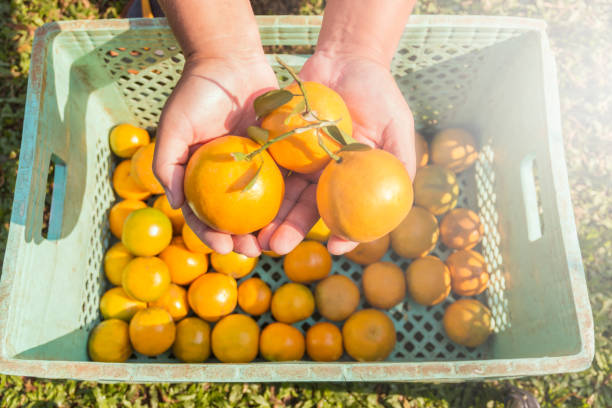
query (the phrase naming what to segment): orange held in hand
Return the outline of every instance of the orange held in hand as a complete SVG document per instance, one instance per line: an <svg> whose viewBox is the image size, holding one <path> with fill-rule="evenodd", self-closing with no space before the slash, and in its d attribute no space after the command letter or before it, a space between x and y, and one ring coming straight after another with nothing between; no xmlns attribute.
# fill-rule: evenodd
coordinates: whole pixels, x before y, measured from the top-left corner
<svg viewBox="0 0 612 408"><path fill-rule="evenodd" d="M150 302L155 300L162 296L167 290L170 284L170 274L167 265L160 259L156 257L137 257L128 263L124 269L122 279L122 286L126 293L133 298L145 302Z"/></svg>
<svg viewBox="0 0 612 408"><path fill-rule="evenodd" d="M351 357L358 361L380 361L385 359L390 355L394 348L396 343L396 333L392 320L384 313L375 309L364 309L353 314L343 325L342 332L344 343L344 348Z"/></svg>
<svg viewBox="0 0 612 408"><path fill-rule="evenodd" d="M237 302L237 284L235 279L227 275L215 272L210 272L201 276L190 285L188 292L188 301L190 306L197 315L207 321L216 321L221 317L230 313L235 309Z"/></svg>
<svg viewBox="0 0 612 408"><path fill-rule="evenodd" d="M369 242L361 243L354 249L344 255L347 258L358 264L364 265L368 265L378 261L385 255L388 249L390 240L389 235L384 235L384 236L376 240Z"/></svg>
<svg viewBox="0 0 612 408"><path fill-rule="evenodd" d="M150 303L149 306L156 306L165 309L172 317L175 322L177 322L186 317L189 312L189 308L186 289L173 283L172 282L162 296Z"/></svg>
<svg viewBox="0 0 612 408"><path fill-rule="evenodd" d="M132 345L137 352L149 356L155 356L164 352L170 348L175 340L176 332L176 328L173 320L170 314L162 308L158 307L150 307L136 313L130 322L129 327L129 334Z"/></svg>
<svg viewBox="0 0 612 408"><path fill-rule="evenodd" d="M484 232L484 228L480 221L479 216L474 212L465 208L455 208L447 213L442 220L440 226L440 233L442 242L448 247L454 249L470 249L477 245L482 240Z"/></svg>
<svg viewBox="0 0 612 408"><path fill-rule="evenodd" d="M152 194L147 190L142 188L130 174L131 162L129 159L121 162L115 169L113 173L112 180L113 187L117 195L125 199L144 200Z"/></svg>
<svg viewBox="0 0 612 408"><path fill-rule="evenodd" d="M173 209L170 205L166 195L162 194L157 198L153 204L153 208L159 209L161 211L169 218L172 224L173 230L174 235L179 235L182 233L182 229L185 222L183 214L181 209Z"/></svg>
<svg viewBox="0 0 612 408"><path fill-rule="evenodd" d="M260 352L263 358L269 361L288 361L299 360L303 357L305 350L305 342L304 337L300 331L294 327L284 323L274 322L265 327L261 333L259 342L260 348Z"/></svg>
<svg viewBox="0 0 612 408"><path fill-rule="evenodd" d="M420 304L427 306L432 306L442 302L449 295L451 288L451 283L450 272L444 263L438 258L434 256L428 256L414 260L410 265L406 272L407 288L413 300Z"/></svg>
<svg viewBox="0 0 612 408"><path fill-rule="evenodd" d="M314 361L329 362L338 360L343 355L343 344L342 335L340 329L331 323L327 322L319 322L309 328L306 334L306 350L309 357Z"/></svg>
<svg viewBox="0 0 612 408"><path fill-rule="evenodd" d="M117 238L121 239L123 231L123 227L126 219L134 210L146 208L148 207L143 201L127 199L129 200L124 200L117 203L112 207L109 213L109 226L112 234Z"/></svg>
<svg viewBox="0 0 612 408"><path fill-rule="evenodd" d="M208 270L208 261L207 256L201 253L196 253L188 250L185 246L181 237L176 237L170 242L172 243L159 254L159 258L163 260L168 267L172 282L181 285L188 285Z"/></svg>
<svg viewBox="0 0 612 408"><path fill-rule="evenodd" d="M91 332L88 342L88 350L90 358L94 361L101 362L123 362L127 360L132 353L132 348L129 337L128 329L128 325L125 321L118 319L111 319L100 322Z"/></svg>
<svg viewBox="0 0 612 408"><path fill-rule="evenodd" d="M223 318L214 326L211 337L212 351L216 358L225 363L247 363L253 360L258 355L260 331L258 325L251 317L240 314L231 314Z"/></svg>
<svg viewBox="0 0 612 408"><path fill-rule="evenodd" d="M122 242L129 251L138 256L153 256L158 254L164 250L170 243L172 239L172 226L170 221L166 215L158 209L150 208L138 209L130 213L125 220L121 237Z"/></svg>
<svg viewBox="0 0 612 408"><path fill-rule="evenodd" d="M277 321L290 324L303 320L311 316L315 308L315 303L313 295L308 288L304 285L296 283L288 283L283 285L274 292L271 302L271 312L273 316Z"/></svg>
<svg viewBox="0 0 612 408"><path fill-rule="evenodd" d="M288 278L292 281L300 283L310 283L322 279L328 275L331 270L332 264L332 260L331 256L324 245L316 241L303 241L285 256L283 263L284 272Z"/></svg>
<svg viewBox="0 0 612 408"><path fill-rule="evenodd" d="M268 311L270 306L272 293L269 287L263 280L254 277L246 280L241 283L238 288L238 304L243 311L251 315L258 316Z"/></svg>
<svg viewBox="0 0 612 408"><path fill-rule="evenodd" d="M257 265L259 258L257 257L248 257L245 255L234 252L231 252L227 254L221 254L214 252L210 255L212 268L217 272L223 273L237 279L241 278L249 274Z"/></svg>
<svg viewBox="0 0 612 408"><path fill-rule="evenodd" d="M119 157L124 158L129 158L141 147L146 146L150 141L150 136L146 130L129 124L121 124L116 126L112 129L109 137L109 141L112 152Z"/></svg>
<svg viewBox="0 0 612 408"><path fill-rule="evenodd" d="M359 289L355 283L349 278L343 275L334 274L322 280L316 285L314 293L317 310L323 317L332 321L342 321L352 314L358 306L360 298Z"/></svg>
<svg viewBox="0 0 612 408"><path fill-rule="evenodd" d="M445 262L451 274L451 286L454 293L464 296L474 296L480 294L487 288L489 281L489 276L484 258L480 253L470 250L459 250L449 255Z"/></svg>
<svg viewBox="0 0 612 408"><path fill-rule="evenodd" d="M152 168L155 146L155 141L138 149L131 159L131 169L130 173L132 176L141 187L149 191L153 194L163 194L164 190L162 186L154 175Z"/></svg>

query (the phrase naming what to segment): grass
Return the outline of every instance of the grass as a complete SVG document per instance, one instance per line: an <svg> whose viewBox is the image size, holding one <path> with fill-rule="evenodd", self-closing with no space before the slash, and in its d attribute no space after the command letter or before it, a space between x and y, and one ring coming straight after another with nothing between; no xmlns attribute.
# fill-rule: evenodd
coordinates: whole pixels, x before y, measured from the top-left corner
<svg viewBox="0 0 612 408"><path fill-rule="evenodd" d="M275 384L271 385L185 384L135 385L66 381L51 381L0 375L0 407L160 406L279 406L316 407L339 406L375 407L501 407L504 387L514 384L531 391L544 407L612 407L612 296L612 216L611 196L612 162L608 158L612 150L612 84L608 70L612 63L612 5L606 0L420 0L415 13L425 14L481 14L527 16L545 19L548 23L552 46L557 58L566 153L573 203L595 321L596 341L596 357L591 368L583 373L529 378L513 381L492 381L457 385L451 384ZM0 2L0 49L0 247L0 255L4 254L17 167L31 44L34 29L49 20L116 17L124 1L96 0L13 0ZM324 0L253 0L254 10L260 14L316 14L321 12Z"/></svg>

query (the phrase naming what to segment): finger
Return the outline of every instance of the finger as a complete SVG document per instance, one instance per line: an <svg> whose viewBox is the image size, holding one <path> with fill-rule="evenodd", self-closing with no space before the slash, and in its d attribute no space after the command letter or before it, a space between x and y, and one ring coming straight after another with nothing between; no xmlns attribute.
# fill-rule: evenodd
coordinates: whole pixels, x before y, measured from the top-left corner
<svg viewBox="0 0 612 408"><path fill-rule="evenodd" d="M231 235L214 230L208 227L200 221L186 203L181 208L186 222L200 239L214 251L221 254L226 254L232 251L234 246L232 237Z"/></svg>
<svg viewBox="0 0 612 408"><path fill-rule="evenodd" d="M416 158L415 145L414 122L410 111L406 106L406 109L395 115L394 119L388 124L383 133L383 143L382 148L387 151L394 154L404 165L413 180L416 172Z"/></svg>
<svg viewBox="0 0 612 408"><path fill-rule="evenodd" d="M236 235L232 236L233 242L233 251L242 254L248 257L258 257L261 253L261 248L257 239L253 234L247 234L243 235Z"/></svg>
<svg viewBox="0 0 612 408"><path fill-rule="evenodd" d="M336 255L341 255L345 253L349 252L358 246L359 242L350 241L340 237L333 235L329 238L327 245L328 250L331 254Z"/></svg>

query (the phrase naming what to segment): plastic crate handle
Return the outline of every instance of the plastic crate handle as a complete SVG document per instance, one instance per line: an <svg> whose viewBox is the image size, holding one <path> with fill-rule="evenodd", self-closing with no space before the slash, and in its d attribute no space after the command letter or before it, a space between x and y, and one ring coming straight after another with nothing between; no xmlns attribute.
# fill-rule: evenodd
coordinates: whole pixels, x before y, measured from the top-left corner
<svg viewBox="0 0 612 408"><path fill-rule="evenodd" d="M524 203L527 227L528 238L530 242L536 241L542 237L542 224L541 216L542 212L541 201L539 193L539 183L538 179L535 153L529 153L522 161L520 167L520 174L521 186Z"/></svg>
<svg viewBox="0 0 612 408"><path fill-rule="evenodd" d="M61 236L62 223L66 192L66 176L67 174L65 162L55 154L50 155L48 170L52 164L54 166L53 185L48 187L50 191L46 194L51 194L51 201L49 222L48 227L47 240L58 240Z"/></svg>

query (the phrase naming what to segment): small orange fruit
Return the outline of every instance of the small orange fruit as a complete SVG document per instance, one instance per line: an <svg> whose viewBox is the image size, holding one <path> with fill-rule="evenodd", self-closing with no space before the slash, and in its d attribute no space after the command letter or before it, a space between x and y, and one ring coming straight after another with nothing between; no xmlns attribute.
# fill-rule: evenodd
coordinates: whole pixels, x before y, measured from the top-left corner
<svg viewBox="0 0 612 408"><path fill-rule="evenodd" d="M179 285L188 285L208 270L208 261L207 256L201 253L196 253L187 249L183 243L182 237L175 237L172 241L158 256L167 264L169 270L172 282Z"/></svg>
<svg viewBox="0 0 612 408"><path fill-rule="evenodd" d="M443 320L444 329L448 337L456 343L468 347L476 347L484 343L492 332L491 321L491 313L489 309L480 302L474 299L461 299L454 302L446 308Z"/></svg>
<svg viewBox="0 0 612 408"><path fill-rule="evenodd" d="M409 292L414 301L425 306L431 306L440 303L449 295L451 288L450 272L444 263L438 258L434 256L427 256L415 260L410 264L406 272L407 286Z"/></svg>
<svg viewBox="0 0 612 408"><path fill-rule="evenodd" d="M334 321L342 321L352 314L358 306L360 298L359 290L356 284L349 278L345 276L336 274L327 277L321 281L316 285L314 293L317 310L324 318Z"/></svg>
<svg viewBox="0 0 612 408"><path fill-rule="evenodd" d="M309 240L313 240L321 242L325 242L329 239L331 232L327 226L321 218L319 219L311 229L310 229L305 238Z"/></svg>
<svg viewBox="0 0 612 408"><path fill-rule="evenodd" d="M386 253L388 249L390 240L389 234L384 236L374 241L361 243L354 249L344 255L347 258L356 263L363 265L371 264L380 260Z"/></svg>
<svg viewBox="0 0 612 408"><path fill-rule="evenodd" d="M118 319L109 319L101 322L92 330L88 340L88 350L90 358L94 361L99 362L124 362L129 358L132 353L132 345L131 347L128 331L128 325L125 321Z"/></svg>
<svg viewBox="0 0 612 408"><path fill-rule="evenodd" d="M448 247L454 249L470 249L477 245L482 240L484 233L484 228L478 215L474 212L465 208L455 208L447 213L442 220L440 224L440 233L442 242Z"/></svg>
<svg viewBox="0 0 612 408"><path fill-rule="evenodd" d="M308 329L306 333L306 350L309 357L314 361L327 362L337 361L343 354L342 335L340 329L333 324L326 322L319 322Z"/></svg>
<svg viewBox="0 0 612 408"><path fill-rule="evenodd" d="M266 326L261 333L259 342L260 348L260 352L263 358L269 361L288 361L299 360L303 357L305 350L305 342L304 337L298 329L290 325L283 323L275 322Z"/></svg>
<svg viewBox="0 0 612 408"><path fill-rule="evenodd" d="M489 276L484 258L480 253L470 250L459 250L448 256L446 263L451 275L451 286L454 293L463 296L474 296L480 294L487 288L489 281Z"/></svg>
<svg viewBox="0 0 612 408"><path fill-rule="evenodd" d="M104 259L104 266L105 274L110 283L116 286L122 285L122 274L125 267L134 257L121 242L116 242L106 253Z"/></svg>
<svg viewBox="0 0 612 408"><path fill-rule="evenodd" d="M459 193L459 186L455 174L450 170L440 166L434 165L429 165L418 169L414 181L414 190L415 204L426 209L435 215L440 215L454 208L457 204Z"/></svg>
<svg viewBox="0 0 612 408"><path fill-rule="evenodd" d="M307 283L319 280L328 275L331 270L332 264L332 260L331 256L324 245L316 241L303 241L285 256L283 263L284 272L289 279L295 282L302 283Z"/></svg>
<svg viewBox="0 0 612 408"><path fill-rule="evenodd" d="M404 274L400 267L390 262L377 262L366 267L363 272L362 281L364 295L369 304L374 307L386 309L392 308L404 299L406 292L406 287Z"/></svg>
<svg viewBox="0 0 612 408"><path fill-rule="evenodd" d="M115 126L110 132L109 141L110 147L113 153L119 157L124 158L129 158L140 148L150 143L150 136L146 130L126 123Z"/></svg>
<svg viewBox="0 0 612 408"><path fill-rule="evenodd" d="M141 187L149 191L153 194L163 194L164 190L162 186L155 176L152 169L153 159L155 147L155 141L138 149L134 154L131 160L131 167L130 174Z"/></svg>
<svg viewBox="0 0 612 408"><path fill-rule="evenodd" d="M188 290L188 301L190 306L197 315L207 321L215 321L219 318L229 314L235 309L237 302L237 284L235 279L228 275L215 272L209 272L196 279L190 286Z"/></svg>
<svg viewBox="0 0 612 408"><path fill-rule="evenodd" d="M415 141L416 159L417 167L422 167L426 166L429 160L429 148L427 142L423 136L419 132L415 132Z"/></svg>
<svg viewBox="0 0 612 408"><path fill-rule="evenodd" d="M109 216L109 226L112 234L121 240L124 224L126 219L134 210L147 208L147 205L143 201L127 199L129 200L124 200L117 203L110 209Z"/></svg>
<svg viewBox="0 0 612 408"><path fill-rule="evenodd" d="M189 312L189 307L187 299L187 292L184 288L173 283L171 283L165 293L160 297L152 302L149 303L149 306L155 306L160 307L169 312L175 322L177 322L187 316Z"/></svg>
<svg viewBox="0 0 612 408"><path fill-rule="evenodd" d="M385 359L390 355L394 348L396 343L396 333L392 320L384 313L375 309L365 309L357 312L350 316L344 324L342 328L342 332L344 348L351 357L358 361L380 361Z"/></svg>
<svg viewBox="0 0 612 408"><path fill-rule="evenodd" d="M208 323L197 317L187 317L176 324L176 338L172 347L172 351L175 357L184 362L189 363L201 363L208 359L211 351L210 338L211 329Z"/></svg>
<svg viewBox="0 0 612 408"><path fill-rule="evenodd" d="M166 195L164 194L157 197L153 204L153 208L159 209L161 211L169 218L172 224L173 230L174 235L179 235L182 233L182 229L185 222L183 214L181 209L173 209L170 205Z"/></svg>
<svg viewBox="0 0 612 408"><path fill-rule="evenodd" d="M139 301L128 296L121 287L114 287L105 292L100 301L100 309L103 319L120 319L129 322L136 312L147 307L146 302Z"/></svg>
<svg viewBox="0 0 612 408"><path fill-rule="evenodd" d="M214 252L210 255L211 264L214 270L217 272L223 273L237 279L241 278L251 273L258 263L259 257L248 257L245 255L234 252L231 252L227 254L221 254Z"/></svg>
<svg viewBox="0 0 612 408"><path fill-rule="evenodd" d="M170 221L166 215L158 209L150 208L137 209L130 213L125 220L121 237L121 241L129 251L138 256L153 256L158 254L164 250L170 243L172 239L172 226Z"/></svg>
<svg viewBox="0 0 612 408"><path fill-rule="evenodd" d="M241 283L238 287L238 303L241 309L248 314L258 316L268 311L270 306L272 293L268 285L262 280L258 278L249 278Z"/></svg>
<svg viewBox="0 0 612 408"><path fill-rule="evenodd" d="M187 223L184 223L182 230L182 237L185 245L190 251L198 253L207 254L212 253L212 249L210 248L203 242L201 240Z"/></svg>
<svg viewBox="0 0 612 408"><path fill-rule="evenodd" d="M137 352L149 356L155 356L164 352L170 348L175 340L176 332L175 324L171 316L165 309L158 307L149 307L136 313L129 324L129 334L132 345Z"/></svg>
<svg viewBox="0 0 612 408"><path fill-rule="evenodd" d="M239 314L232 314L222 318L213 328L211 338L212 351L216 358L222 362L227 363L247 363L256 358L259 348L259 339L260 331L256 322L250 316Z"/></svg>
<svg viewBox="0 0 612 408"><path fill-rule="evenodd" d="M314 298L310 290L304 285L296 283L286 283L277 289L274 293L271 300L271 312L273 316L277 321L290 324L303 320L311 316L315 308L315 303Z"/></svg>
<svg viewBox="0 0 612 408"><path fill-rule="evenodd" d="M395 230L390 233L391 244L395 252L399 255L406 258L415 258L422 257L430 253L434 249L439 237L439 231L438 222L435 216L422 207L414 206L406 217Z"/></svg>
<svg viewBox="0 0 612 408"><path fill-rule="evenodd" d="M448 128L437 133L433 138L431 144L431 154L432 162L445 167L457 173L463 171L473 165L478 156L476 142L473 136L463 129L455 128Z"/></svg>
<svg viewBox="0 0 612 408"><path fill-rule="evenodd" d="M122 161L114 170L112 178L112 184L115 191L119 196L125 199L144 200L152 194L141 187L130 175L131 161L128 159Z"/></svg>
<svg viewBox="0 0 612 408"><path fill-rule="evenodd" d="M122 281L122 285L127 295L135 299L145 302L150 302L155 300L162 296L167 290L170 284L170 274L167 266L162 260L156 257L136 257L126 265L123 272Z"/></svg>

